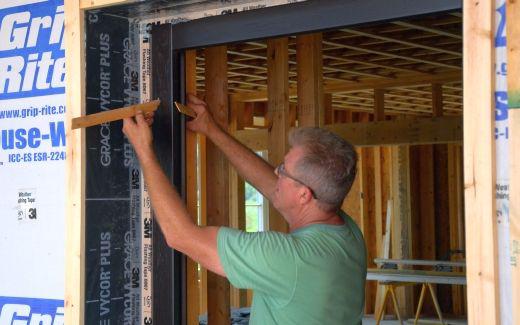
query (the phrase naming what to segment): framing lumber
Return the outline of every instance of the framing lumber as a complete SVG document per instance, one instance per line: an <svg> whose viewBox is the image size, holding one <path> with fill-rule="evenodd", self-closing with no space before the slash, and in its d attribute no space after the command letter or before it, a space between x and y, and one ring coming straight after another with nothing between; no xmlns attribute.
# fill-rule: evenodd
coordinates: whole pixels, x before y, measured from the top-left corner
<svg viewBox="0 0 520 325"><path fill-rule="evenodd" d="M375 166L374 148L361 148L359 157L358 168L361 190L361 206L360 204L361 227L367 248L367 266L370 268L376 266L373 261L377 256L377 233L376 229L375 174ZM374 313L374 303L376 299L377 286L373 281L366 284L365 297L365 313L370 314ZM369 122L369 113L360 113L360 122Z"/></svg>
<svg viewBox="0 0 520 325"><path fill-rule="evenodd" d="M198 173L198 185L200 193L200 205L199 209L200 217L199 223L202 227L207 225L207 176L207 145L206 137L200 134L198 135L199 147L199 153L198 162L199 166ZM199 272L200 280L200 314L205 314L208 310L207 304L208 304L207 294L208 292L207 269L201 267Z"/></svg>
<svg viewBox="0 0 520 325"><path fill-rule="evenodd" d="M324 121L323 112L324 114L323 103L323 73L322 50L322 33L311 34L301 35L296 37L296 42L297 72L298 124L300 127L309 126L322 126Z"/></svg>
<svg viewBox="0 0 520 325"><path fill-rule="evenodd" d="M235 168L230 167L229 180L230 214L230 218L229 222L231 227L245 231L246 229L245 193L245 181L238 173ZM240 114L244 109L245 103L241 102L230 102L230 117L229 134L234 135L239 128L239 122ZM247 303L247 289L239 289L231 286L231 292L230 303L233 308L245 307Z"/></svg>
<svg viewBox="0 0 520 325"><path fill-rule="evenodd" d="M341 209L353 219L361 230L362 227L361 208L361 197L362 193L359 169L360 163L358 159L358 170L355 179L349 192L344 200L342 204ZM333 115L334 121L345 123L353 123L352 114L347 114L351 112L345 111L333 111ZM361 149L356 147L356 152L359 158L361 154Z"/></svg>
<svg viewBox="0 0 520 325"><path fill-rule="evenodd" d="M396 88L410 86L417 86L425 84L438 83L442 83L458 81L462 80L462 74L459 70L452 72L446 72L439 74L432 75L430 74L420 74L408 75L393 79L365 79L359 82L336 82L325 84L323 87L324 93L338 93L377 88ZM263 91L237 93L232 95L235 101L267 101L267 91ZM288 91L288 97L294 97L298 95L296 89L291 87Z"/></svg>
<svg viewBox="0 0 520 325"><path fill-rule="evenodd" d="M85 260L84 256L85 234L85 198L86 168L85 129L75 132L70 129L72 117L84 115L86 111L85 106L85 49L84 16L78 2L73 1L65 1L64 6L66 18L64 35L65 39L66 81L67 96L65 96L67 109L66 114L67 127L66 134L66 175L67 197L66 214L65 289L64 305L65 309L65 323L83 325L84 321L85 301Z"/></svg>
<svg viewBox="0 0 520 325"><path fill-rule="evenodd" d="M418 146L419 162L419 173L420 179L418 180L419 184L419 199L420 241L420 259L432 260L436 260L436 243L435 228L436 230L435 220L436 202L434 196L434 172L433 147L430 145Z"/></svg>
<svg viewBox="0 0 520 325"><path fill-rule="evenodd" d="M391 23L401 26L428 32L434 34L440 35L442 36L446 36L457 39L462 39L461 35L442 30L438 28L432 27L417 23L416 22L412 23L401 21L396 21Z"/></svg>
<svg viewBox="0 0 520 325"><path fill-rule="evenodd" d="M382 148L378 146L372 147L373 153L373 158L374 180L373 184L374 188L374 209L375 229L374 228L375 236L375 258L382 256L383 252L383 205L387 203L383 199L383 178L382 171L383 167L382 154ZM385 120L385 89L374 89L373 95L374 105L374 121L381 121ZM382 287L378 285L375 289L375 301L370 301L369 303L374 306L373 312L378 311L383 299L383 294ZM370 266L374 266L373 259Z"/></svg>
<svg viewBox="0 0 520 325"><path fill-rule="evenodd" d="M433 118L399 119L379 122L351 123L344 123L323 126L327 129L332 131L356 146L362 147L388 145L413 145L443 143L458 143L462 142L462 118L457 116L445 116L447 117ZM251 149L257 151L267 149L268 131L264 129L238 130L235 137L242 143ZM336 111L337 114L343 111Z"/></svg>
<svg viewBox="0 0 520 325"><path fill-rule="evenodd" d="M267 149L268 151L268 159L271 165L275 166L281 163L288 150L288 143L287 138L290 125L289 115L288 76L288 38L268 39L267 44L268 90L268 135ZM288 228L287 222L283 218L273 206L270 202L269 209L269 229L274 231L287 232Z"/></svg>
<svg viewBox="0 0 520 325"><path fill-rule="evenodd" d="M334 110L332 102L332 94L324 94L323 97L323 106L324 112L323 117L324 115L324 125L329 125L334 123Z"/></svg>
<svg viewBox="0 0 520 325"><path fill-rule="evenodd" d="M436 254L434 258L441 259L451 258L450 249L450 226L449 203L452 199L449 195L448 162L448 148L447 144L435 144L432 153L433 157L434 179L433 187L436 204L433 218L435 225L433 229L433 234L435 242ZM437 83L431 84L432 96L432 113L434 117L440 117L444 115L443 104L443 89L441 84ZM451 288L444 286L438 286L437 290L441 307L446 312L450 312L453 306L451 292Z"/></svg>
<svg viewBox="0 0 520 325"><path fill-rule="evenodd" d="M155 100L145 103L132 105L125 107L88 115L75 118L72 119L71 125L71 129L84 128L114 121L129 117L132 117L136 115L139 110L144 113L153 112L157 109L160 103L160 100Z"/></svg>
<svg viewBox="0 0 520 325"><path fill-rule="evenodd" d="M463 191L462 168L462 148L460 145L448 144L448 186L449 208L450 247L450 252L460 251L464 251L463 220ZM452 301L454 315L460 316L465 314L465 307L464 290L459 286L452 286ZM457 254L451 258L456 262L462 258L461 254Z"/></svg>
<svg viewBox="0 0 520 325"><path fill-rule="evenodd" d="M328 129L346 139L353 144L357 146L400 145L444 143L460 143L462 140L462 117L444 117L440 118L430 118L400 119L388 121L348 124L337 124L325 127Z"/></svg>
<svg viewBox="0 0 520 325"><path fill-rule="evenodd" d="M186 165L186 203L188 212L196 224L198 224L198 202L197 191L198 187L197 176L197 147L198 137L196 133L186 129L186 149L185 153ZM187 298L186 307L187 305L187 325L199 325L200 301L199 268L198 263L187 257L186 276ZM192 50L185 51L185 68L186 92L196 94L196 52Z"/></svg>
<svg viewBox="0 0 520 325"><path fill-rule="evenodd" d="M411 42L396 38L379 35L372 33L365 32L358 30L349 28L345 28L341 30L351 34L382 40L388 42L401 44L410 47L414 47L429 50L429 51L445 53L461 57L462 53L455 51L448 50L441 47L430 46L425 44L421 44L416 42Z"/></svg>
<svg viewBox="0 0 520 325"><path fill-rule="evenodd" d="M391 229L391 234L392 259L412 259L412 227L411 220L410 189L409 146L402 145L392 147L392 163L393 209ZM405 317L412 315L413 295L412 288L408 287L402 287L397 290L398 299L401 303L399 307L399 313Z"/></svg>
<svg viewBox="0 0 520 325"><path fill-rule="evenodd" d="M464 0L463 22L464 48L463 47L464 59L464 170L466 243L468 312L468 324L499 324L499 311L497 245L497 239L495 217L496 211L495 190L496 180L494 128L495 130L494 87L494 33L495 1L482 2L478 0Z"/></svg>
<svg viewBox="0 0 520 325"><path fill-rule="evenodd" d="M510 173L510 189L509 210L511 257L512 294L513 324L520 324L520 310L514 307L520 305L520 154L518 148L520 148L520 82L519 78L520 70L520 60L519 56L520 46L520 28L518 22L520 18L520 3L513 1L507 1L507 8L506 6L507 18L508 73L509 125L510 138L509 149Z"/></svg>
<svg viewBox="0 0 520 325"><path fill-rule="evenodd" d="M207 193L207 221L209 226L229 226L229 164L224 154L210 141L207 145L207 172L206 176L208 188L212 190ZM228 113L227 76L227 55L225 46L205 48L206 66L206 87L206 99L209 108L215 120L224 130L228 130ZM229 324L230 320L230 284L226 279L212 272L207 272L208 285L208 323L220 325Z"/></svg>
<svg viewBox="0 0 520 325"><path fill-rule="evenodd" d="M416 63L422 63L434 66L460 70L461 68L460 66L449 64L443 63L439 61L433 61L422 59L415 57L398 54L396 54L393 52L378 50L358 45L354 46L335 42L326 41L322 44L358 51L364 53L375 54L389 58L395 59L399 59Z"/></svg>

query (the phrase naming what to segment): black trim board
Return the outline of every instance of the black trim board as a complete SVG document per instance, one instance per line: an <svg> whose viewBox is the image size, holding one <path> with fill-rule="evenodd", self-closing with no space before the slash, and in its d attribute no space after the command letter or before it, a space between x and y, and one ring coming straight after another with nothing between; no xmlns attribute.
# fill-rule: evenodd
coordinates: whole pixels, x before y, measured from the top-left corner
<svg viewBox="0 0 520 325"><path fill-rule="evenodd" d="M159 162L165 173L180 194L184 197L185 172L184 167L184 138L185 130L183 117L173 107L174 101L182 101L184 92L184 69L182 52L173 50L172 45L171 28L169 24L152 27L152 87L153 98L160 98L161 104L155 115L155 121L153 128L155 148ZM185 256L179 252L171 249L167 244L159 225L154 220L153 232L153 324L185 324L185 300Z"/></svg>
<svg viewBox="0 0 520 325"><path fill-rule="evenodd" d="M462 10L462 0L319 0L310 0L303 2L286 5L282 5L225 15L208 17L174 25L172 29L173 49L184 49L238 42L249 40L269 38L338 28L346 26L401 18L448 11Z"/></svg>

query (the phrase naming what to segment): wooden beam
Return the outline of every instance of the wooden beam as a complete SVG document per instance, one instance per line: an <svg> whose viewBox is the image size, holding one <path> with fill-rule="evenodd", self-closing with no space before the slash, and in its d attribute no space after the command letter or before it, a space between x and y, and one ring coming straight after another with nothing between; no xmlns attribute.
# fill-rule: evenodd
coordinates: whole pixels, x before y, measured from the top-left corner
<svg viewBox="0 0 520 325"><path fill-rule="evenodd" d="M65 1L65 36L66 83L66 103L67 109L65 118L67 122L66 139L66 179L67 195L66 212L65 285L64 305L65 309L65 323L83 325L85 310L85 260L84 256L85 234L85 188L86 180L85 173L86 167L85 130L74 131L70 128L72 116L81 116L85 114L85 51L84 15L77 1Z"/></svg>
<svg viewBox="0 0 520 325"><path fill-rule="evenodd" d="M410 145L441 143L458 143L462 142L462 117L447 116L439 118L427 118L405 119L392 120L379 122L353 123L345 123L339 124L327 125L324 127L339 135L354 145L359 147L403 144ZM267 129L254 129L250 130L241 130L236 132L236 138L245 145L253 150L259 151L267 149L268 133ZM338 111L335 113L340 113L343 111Z"/></svg>
<svg viewBox="0 0 520 325"><path fill-rule="evenodd" d="M288 149L287 137L290 126L289 115L288 76L288 38L278 38L276 39L268 39L267 44L268 89L268 127L269 125L267 146L268 152L268 158L271 165L275 166L282 162L285 155ZM269 229L274 231L287 232L289 227L286 222L274 207L270 203L269 214Z"/></svg>
<svg viewBox="0 0 520 325"><path fill-rule="evenodd" d="M453 143L458 143L462 141L462 117L443 117L441 118L429 118L401 119L389 121L348 124L337 124L325 127L328 129L346 139L353 144L357 146L391 145L404 144Z"/></svg>
<svg viewBox="0 0 520 325"><path fill-rule="evenodd" d="M520 324L520 311L516 306L520 306L520 153L518 149L520 146L520 60L519 56L520 46L520 30L518 22L520 18L520 3L513 1L507 1L507 23L508 71L509 131L510 137L509 150L510 174L509 203L510 241L511 253L512 299L511 306L513 306L513 324Z"/></svg>
<svg viewBox="0 0 520 325"><path fill-rule="evenodd" d="M499 304L498 291L499 285L498 278L495 189L496 181L494 128L495 130L494 87L495 72L494 67L494 33L495 1L484 2L477 0L464 0L463 21L463 29L464 105L464 173L466 232L466 243L468 310L468 324L499 324Z"/></svg>
<svg viewBox="0 0 520 325"><path fill-rule="evenodd" d="M358 82L334 82L328 83L323 86L324 93L338 93L355 91L367 89L382 88L395 88L411 86L417 86L425 84L454 82L462 80L462 74L458 71L453 72L446 72L439 74L432 75L430 74L414 74L406 75L393 79L377 79L379 78L368 79ZM267 101L267 91L258 91L256 92L245 92L233 94L233 100L238 101ZM297 97L297 92L296 88L292 87L288 89L288 97Z"/></svg>
<svg viewBox="0 0 520 325"><path fill-rule="evenodd" d="M315 33L296 36L297 76L298 112L298 126L302 127L307 126L319 126L323 125L323 74L322 45L322 33Z"/></svg>
<svg viewBox="0 0 520 325"><path fill-rule="evenodd" d="M198 224L198 197L197 192L198 188L197 173L197 133L187 130L186 133L186 148L185 152L186 156L186 203L188 212L196 224ZM200 299L199 264L187 256L186 275L187 299L187 325L199 325ZM196 94L196 50L189 50L185 52L185 62L186 92Z"/></svg>
<svg viewBox="0 0 520 325"><path fill-rule="evenodd" d="M207 194L207 221L209 226L229 226L229 164L223 153L212 143L207 142L207 186L209 190ZM209 108L215 120L219 126L226 130L228 129L228 115L227 74L227 57L226 46L218 46L205 49L206 64L205 68L206 92L206 99ZM208 272L208 323L222 325L230 323L230 285L226 279L212 272Z"/></svg>

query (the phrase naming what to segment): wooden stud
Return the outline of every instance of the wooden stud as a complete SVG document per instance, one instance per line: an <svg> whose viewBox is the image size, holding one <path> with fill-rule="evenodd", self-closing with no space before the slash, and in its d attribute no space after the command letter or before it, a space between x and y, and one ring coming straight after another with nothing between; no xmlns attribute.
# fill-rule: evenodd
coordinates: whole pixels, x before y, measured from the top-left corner
<svg viewBox="0 0 520 325"><path fill-rule="evenodd" d="M288 38L278 38L276 39L268 39L267 44L268 89L268 124L269 128L268 135L268 158L270 163L275 166L282 162L285 155L288 149L287 136L290 125L289 116L288 77ZM287 223L274 207L270 203L269 214L269 229L274 231L287 232L288 228Z"/></svg>
<svg viewBox="0 0 520 325"><path fill-rule="evenodd" d="M85 185L86 181L85 172L86 166L85 129L71 131L71 121L73 116L81 116L85 114L85 51L84 15L77 1L65 1L64 6L66 18L65 25L65 36L66 83L66 104L68 108L66 112L67 129L66 134L66 176L67 196L66 215L65 288L64 306L65 310L65 323L83 325L85 309L85 261L84 257L85 233Z"/></svg>
<svg viewBox="0 0 520 325"><path fill-rule="evenodd" d="M206 147L207 153L207 188L212 190L207 193L207 220L209 226L229 226L229 198L228 194L229 184L229 164L223 153L212 143L208 142ZM227 54L225 46L217 46L205 49L206 64L205 68L206 82L206 99L209 108L216 122L224 129L228 130L228 107L227 84ZM208 324L230 324L230 285L226 279L210 271L207 275L208 281Z"/></svg>
<svg viewBox="0 0 520 325"><path fill-rule="evenodd" d="M436 260L436 253L435 230L436 229L435 220L436 202L434 198L434 174L433 147L429 145L418 146L419 156L419 174L420 178L418 181L420 185L419 188L419 197L420 201L419 205L420 223L420 254L418 257L421 259L432 260Z"/></svg>
<svg viewBox="0 0 520 325"><path fill-rule="evenodd" d="M198 187L197 176L197 134L187 129L186 134L186 147L185 151L186 157L186 203L188 212L196 224L198 224L198 202L197 191ZM186 303L187 307L187 325L198 325L199 321L200 304L199 267L198 263L187 257L186 275L187 299ZM186 92L196 94L196 50L189 50L185 52L185 62Z"/></svg>
<svg viewBox="0 0 520 325"><path fill-rule="evenodd" d="M468 324L499 324L499 308L498 290L499 286L498 273L497 251L495 186L496 182L494 131L495 127L494 86L495 73L494 68L494 17L496 13L495 1L484 2L477 0L464 0L463 27L464 106L464 169L466 244L468 311Z"/></svg>
<svg viewBox="0 0 520 325"><path fill-rule="evenodd" d="M332 103L332 94L324 94L324 102L323 106L324 112L324 125L334 124L334 111Z"/></svg>
<svg viewBox="0 0 520 325"><path fill-rule="evenodd" d="M361 199L362 193L359 169L359 166L356 177L349 192L344 200L342 204L341 209L353 219L361 230L362 227L361 208ZM334 112L336 116L334 117L335 121L342 123L348 124L353 122L352 115L349 111L342 110L344 111L336 111ZM361 149L357 148L356 149L357 154L359 158L361 155ZM361 164L358 160L358 166Z"/></svg>
<svg viewBox="0 0 520 325"><path fill-rule="evenodd" d="M200 205L199 209L200 221L200 226L207 226L207 176L207 144L206 137L199 134L198 138L199 144L199 150L198 163L199 167L198 172L198 185L200 193ZM208 312L208 306L207 308L208 301L207 297L208 291L207 271L205 268L201 268L199 273L200 281L200 313L198 314L204 314Z"/></svg>
<svg viewBox="0 0 520 325"><path fill-rule="evenodd" d="M462 146L451 144L448 147L448 187L449 207L450 251L464 251L463 220L463 200L462 165ZM458 316L464 315L465 311L464 288L453 284L451 290L453 303L453 313ZM458 261L464 258L462 254L451 255L454 261ZM456 271L462 271L460 268Z"/></svg>
<svg viewBox="0 0 520 325"><path fill-rule="evenodd" d="M436 258L441 260L450 259L450 227L449 204L451 198L449 197L448 162L448 148L447 144L437 144L433 146L434 172L434 192L436 205L435 208L435 226L432 230L434 231L434 236L436 243ZM442 85L438 83L432 83L432 113L434 117L440 117L444 115L443 108L443 92ZM451 312L452 304L451 287L444 285L438 285L437 288L441 307L446 312Z"/></svg>
<svg viewBox="0 0 520 325"><path fill-rule="evenodd" d="M311 126L319 126L323 125L323 89L322 34L320 33L308 34L296 36L297 74L298 111L298 124L300 127Z"/></svg>
<svg viewBox="0 0 520 325"><path fill-rule="evenodd" d="M374 148L361 148L360 152L358 168L361 190L361 227L367 248L367 266L374 269L375 265L373 260L377 257L376 234L375 197L374 152ZM370 281L366 283L365 298L365 313L370 314L374 312L374 304L376 296L376 282ZM369 117L368 113L362 113L360 117L360 122L369 122Z"/></svg>
<svg viewBox="0 0 520 325"><path fill-rule="evenodd" d="M442 85L438 83L433 83L432 86L432 112L434 117L438 117L443 116L443 92Z"/></svg>
<svg viewBox="0 0 520 325"><path fill-rule="evenodd" d="M410 191L409 146L396 146L392 148L392 179L393 207L391 237L392 258L397 259L409 259L412 255L412 245L411 241L412 237L411 220ZM413 295L410 287L401 287L396 292L400 303L399 310L400 314L406 317L412 315Z"/></svg>
<svg viewBox="0 0 520 325"><path fill-rule="evenodd" d="M513 306L513 324L520 324L520 310L514 306L519 306L520 302L520 154L518 148L520 148L520 63L519 55L520 47L520 30L518 22L520 18L520 5L515 1L507 1L507 7L506 9L507 15L508 79L509 121L509 153L510 171L509 205L510 241L511 253L512 299L511 306Z"/></svg>
<svg viewBox="0 0 520 325"><path fill-rule="evenodd" d="M229 222L231 227L245 231L246 229L245 195L245 181L241 178L236 170L231 167L229 177L230 187L229 185L230 208L230 218ZM229 134L234 135L239 128L239 118L244 109L245 103L234 102L230 102L230 117ZM247 302L247 291L244 289L239 289L231 286L231 306L235 308L245 307Z"/></svg>
<svg viewBox="0 0 520 325"><path fill-rule="evenodd" d="M376 146L372 148L373 152L374 185L374 218L375 230L374 228L375 236L375 257L381 257L383 253L383 207L387 204L383 200L383 184L382 171L383 167L382 163L382 147ZM385 111L384 113L385 105L385 89L374 89L374 121L385 121ZM379 284L375 290L375 300L367 302L374 305L374 310L378 310L383 300L383 293L382 288Z"/></svg>

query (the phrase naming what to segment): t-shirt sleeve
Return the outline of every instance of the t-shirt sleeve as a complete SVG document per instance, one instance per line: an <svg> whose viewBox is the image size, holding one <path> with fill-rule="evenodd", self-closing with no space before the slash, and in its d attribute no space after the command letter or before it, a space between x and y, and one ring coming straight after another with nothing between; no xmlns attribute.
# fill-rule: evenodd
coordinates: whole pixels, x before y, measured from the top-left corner
<svg viewBox="0 0 520 325"><path fill-rule="evenodd" d="M291 299L297 275L295 258L296 254L294 238L290 235L276 232L265 232L249 233L231 228L221 227L218 234L218 252L222 266L230 282L237 288L249 288L275 297Z"/></svg>

